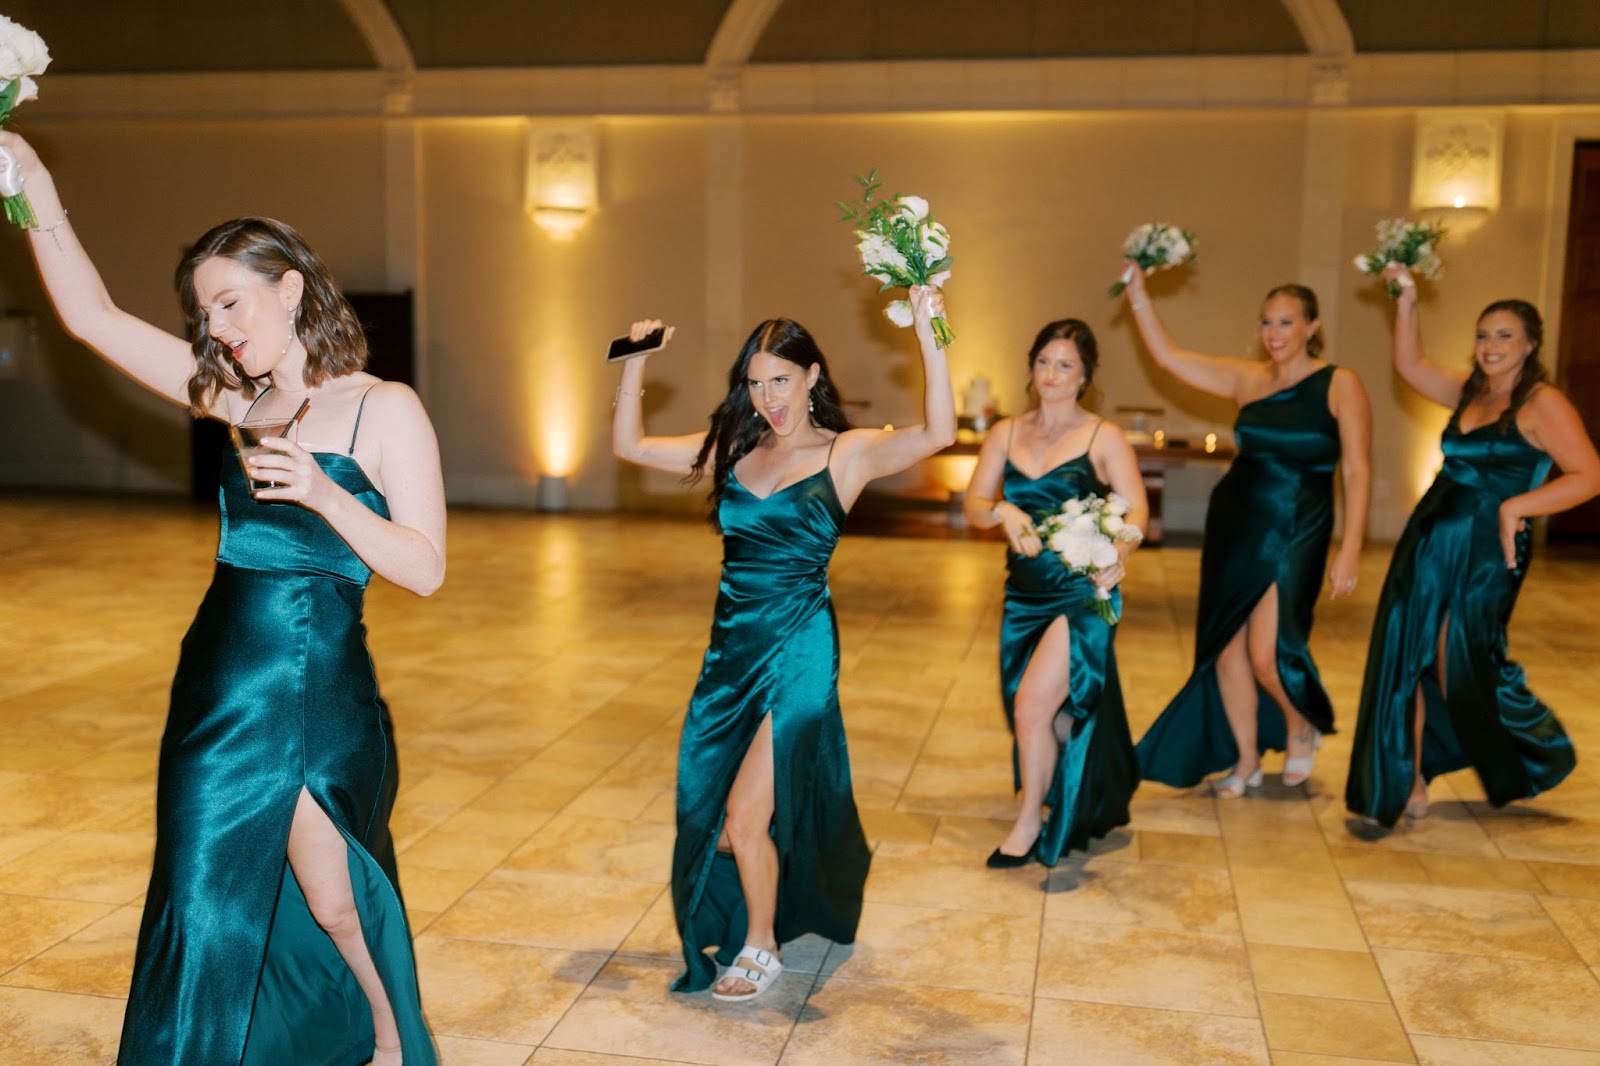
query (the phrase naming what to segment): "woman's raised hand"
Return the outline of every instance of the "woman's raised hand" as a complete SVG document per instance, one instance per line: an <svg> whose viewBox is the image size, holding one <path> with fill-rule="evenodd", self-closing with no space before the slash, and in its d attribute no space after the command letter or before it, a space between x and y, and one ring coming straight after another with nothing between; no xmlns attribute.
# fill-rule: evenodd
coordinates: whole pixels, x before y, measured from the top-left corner
<svg viewBox="0 0 1600 1066"><path fill-rule="evenodd" d="M1117 278L1125 283L1122 294L1129 304L1148 303L1148 295L1145 286L1144 272L1134 260L1125 258L1121 261Z"/></svg>
<svg viewBox="0 0 1600 1066"><path fill-rule="evenodd" d="M1417 298L1417 287L1413 276L1408 268L1398 263L1391 262L1386 265L1382 275L1384 281L1398 286L1400 291L1396 305L1416 306Z"/></svg>
<svg viewBox="0 0 1600 1066"><path fill-rule="evenodd" d="M34 150L23 138L12 132L0 131L0 181L4 180L3 176L15 172L24 183L43 167Z"/></svg>
<svg viewBox="0 0 1600 1066"><path fill-rule="evenodd" d="M658 330L662 330L666 328L661 320L648 319L634 322L630 328L629 335L630 340L637 342L642 340L650 334Z"/></svg>
<svg viewBox="0 0 1600 1066"><path fill-rule="evenodd" d="M932 320L945 315L942 293L936 286L910 286L908 293L913 313L913 324L920 340L927 344L935 344Z"/></svg>

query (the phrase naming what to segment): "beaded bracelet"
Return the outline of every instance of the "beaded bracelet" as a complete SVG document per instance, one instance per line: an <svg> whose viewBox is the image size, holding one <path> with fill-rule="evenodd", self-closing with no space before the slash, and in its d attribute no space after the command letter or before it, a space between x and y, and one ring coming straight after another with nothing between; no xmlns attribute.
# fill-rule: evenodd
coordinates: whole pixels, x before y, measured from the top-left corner
<svg viewBox="0 0 1600 1066"><path fill-rule="evenodd" d="M637 392L624 391L619 385L615 393L612 405L613 409L616 407L621 397L625 396L638 398L642 398L646 391L642 389Z"/></svg>

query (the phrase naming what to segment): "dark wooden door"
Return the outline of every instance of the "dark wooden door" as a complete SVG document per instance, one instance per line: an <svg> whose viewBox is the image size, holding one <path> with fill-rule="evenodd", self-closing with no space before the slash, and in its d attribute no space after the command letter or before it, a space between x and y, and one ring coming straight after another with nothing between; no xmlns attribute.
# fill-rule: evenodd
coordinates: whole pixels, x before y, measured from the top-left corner
<svg viewBox="0 0 1600 1066"><path fill-rule="evenodd" d="M1582 415L1591 439L1600 441L1600 142L1579 142L1575 149L1566 261L1560 313L1559 347L1556 362L1557 381ZM1600 542L1600 500L1591 502L1550 519L1548 533L1550 540Z"/></svg>

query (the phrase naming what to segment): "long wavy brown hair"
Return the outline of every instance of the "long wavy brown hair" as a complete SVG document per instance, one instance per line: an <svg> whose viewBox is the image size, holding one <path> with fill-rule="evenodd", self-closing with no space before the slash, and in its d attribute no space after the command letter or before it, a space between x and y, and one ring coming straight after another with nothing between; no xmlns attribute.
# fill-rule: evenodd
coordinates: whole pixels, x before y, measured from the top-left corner
<svg viewBox="0 0 1600 1066"><path fill-rule="evenodd" d="M201 263L214 257L227 258L247 267L274 285L290 270L298 271L304 279L303 294L293 316L295 334L308 351L303 380L309 388L364 368L369 351L361 325L324 263L292 227L270 218L244 217L223 223L206 232L185 254L176 269L175 282L197 366L187 385L191 408L196 415L204 414L221 391L236 390L247 399L257 394L257 382L240 373L229 348L209 335L206 316L194 291L194 273Z"/></svg>
<svg viewBox="0 0 1600 1066"><path fill-rule="evenodd" d="M799 323L781 317L762 322L751 332L729 370L727 394L709 418L709 429L686 483L692 485L704 477L709 462L713 484L708 496L711 505L708 520L720 532L719 509L731 469L771 431L750 400L749 366L754 357L763 351L808 370L813 364L820 367L819 379L811 389L808 416L813 425L839 433L851 428L824 356L811 334Z"/></svg>

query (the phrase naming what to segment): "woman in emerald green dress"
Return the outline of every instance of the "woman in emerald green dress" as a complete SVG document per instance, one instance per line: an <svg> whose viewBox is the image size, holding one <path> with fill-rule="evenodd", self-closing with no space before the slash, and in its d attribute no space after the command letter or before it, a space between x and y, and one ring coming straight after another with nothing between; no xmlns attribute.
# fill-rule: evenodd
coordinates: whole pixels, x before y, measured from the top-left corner
<svg viewBox="0 0 1600 1066"><path fill-rule="evenodd" d="M767 320L753 330L729 370L728 390L704 432L666 438L643 434L643 355L627 362L617 394L613 431L614 452L622 459L697 479L710 469L712 520L723 536L723 569L709 646L682 730L677 774L677 834L670 881L686 968L673 989L692 993L713 985L718 1000L749 1001L769 988L781 972L780 945L808 932L850 944L856 933L870 856L854 802L838 693L839 652L827 567L847 513L869 481L904 470L953 442L956 424L948 370L929 323L943 311L937 289L915 288L912 300L924 371L924 424L890 430L850 429L822 354L806 329L787 319ZM640 321L631 334L640 340L661 324ZM727 968L719 980L707 949Z"/></svg>
<svg viewBox="0 0 1600 1066"><path fill-rule="evenodd" d="M167 400L223 422L300 417L298 440L270 437L247 477L237 457L227 456L221 472L222 525L214 579L182 644L158 766L156 843L118 1059L125 1066L283 1066L400 1066L437 1062L422 1016L409 932L399 893L388 820L397 785L392 724L376 684L361 621L362 594L372 572L424 596L444 577L445 508L437 447L428 419L413 391L362 372L367 350L359 324L321 261L287 225L267 219L239 219L211 229L184 257L176 277L189 337L178 338L117 308L74 233L48 174L26 143L0 132L0 166L18 166L41 224L29 239L44 285L66 329L112 364Z"/></svg>
<svg viewBox="0 0 1600 1066"><path fill-rule="evenodd" d="M1191 787L1210 774L1233 767L1214 786L1218 798L1237 799L1262 782L1262 753L1284 748L1283 783L1294 786L1310 778L1319 737L1334 730L1333 710L1307 645L1325 565L1334 597L1354 591L1369 501L1370 406L1358 376L1321 359L1322 343L1316 295L1301 285L1284 285L1270 290L1261 308L1259 336L1267 361L1197 354L1176 345L1154 311L1140 270L1131 268L1126 293L1131 314L1155 362L1185 384L1237 402L1236 458L1211 495L1205 524L1193 673L1138 744L1142 776L1177 787ZM1342 470L1345 519L1340 549L1328 566L1328 548L1334 523L1334 467Z"/></svg>
<svg viewBox="0 0 1600 1066"><path fill-rule="evenodd" d="M1425 357L1420 333L1415 282L1405 268L1391 264L1384 277L1398 283L1392 350L1396 373L1419 394L1453 412L1442 435L1443 467L1413 513L1395 549L1375 615L1346 790L1346 806L1357 818L1357 832L1393 827L1403 814L1422 818L1428 807L1427 782L1437 775L1472 766L1490 803L1497 806L1553 788L1569 774L1577 761L1571 742L1553 712L1528 690L1523 669L1509 658L1506 629L1532 555L1527 519L1570 509L1600 494L1600 459L1572 402L1546 381L1539 359L1543 327L1537 309L1523 300L1496 300L1478 316L1471 372L1445 367ZM1553 464L1561 473L1546 481Z"/></svg>
<svg viewBox="0 0 1600 1066"><path fill-rule="evenodd" d="M1121 429L1078 405L1092 381L1099 357L1093 332L1079 319L1064 319L1044 326L1029 350L1029 388L1038 400L1035 410L997 423L987 434L964 499L964 515L974 529L1003 528L1008 544L1006 591L1000 643L1001 692L1013 744L1014 786L1020 794L1019 814L1009 833L986 861L991 868L1017 867L1034 859L1053 867L1064 853L1129 822L1129 802L1139 782L1138 764L1124 709L1114 649L1115 628L1095 610L1096 593L1109 592L1113 609L1120 613L1124 563L1140 541L1149 510L1135 452ZM1071 572L1041 540L1035 524L1042 515L1059 512L1064 501L1114 492L1127 502L1115 563L1088 576Z"/></svg>

